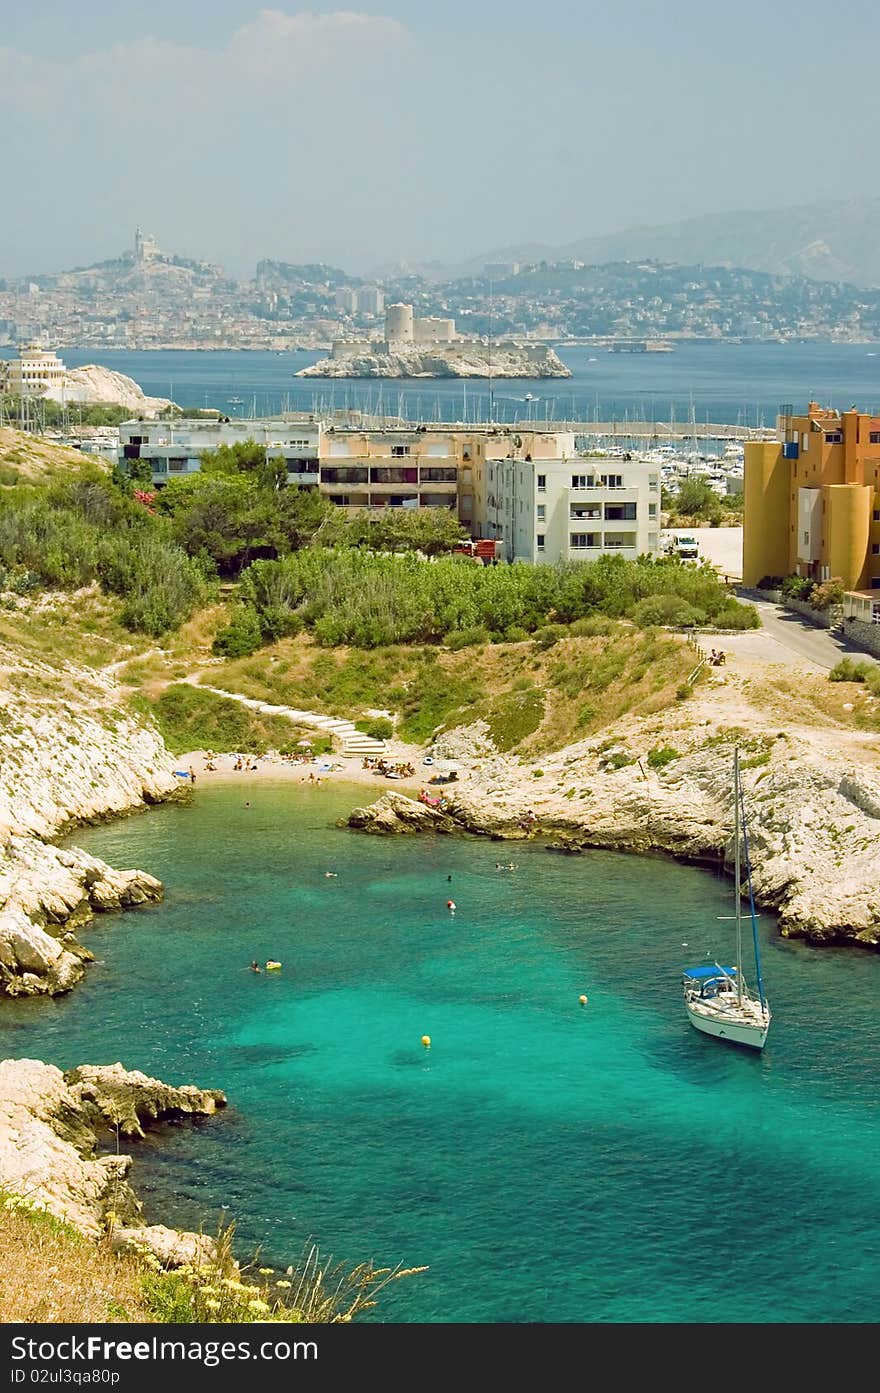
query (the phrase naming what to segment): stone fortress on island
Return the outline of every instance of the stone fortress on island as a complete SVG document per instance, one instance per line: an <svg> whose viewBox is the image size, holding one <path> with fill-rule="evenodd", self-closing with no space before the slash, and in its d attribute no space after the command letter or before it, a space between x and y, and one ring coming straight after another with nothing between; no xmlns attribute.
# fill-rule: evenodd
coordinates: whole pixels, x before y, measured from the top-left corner
<svg viewBox="0 0 880 1393"><path fill-rule="evenodd" d="M571 373L552 348L540 344L461 337L456 332L454 319L438 317L415 318L412 304L396 303L386 307L384 339L338 339L333 342L330 356L297 373L300 377L389 378L527 378L570 377Z"/></svg>

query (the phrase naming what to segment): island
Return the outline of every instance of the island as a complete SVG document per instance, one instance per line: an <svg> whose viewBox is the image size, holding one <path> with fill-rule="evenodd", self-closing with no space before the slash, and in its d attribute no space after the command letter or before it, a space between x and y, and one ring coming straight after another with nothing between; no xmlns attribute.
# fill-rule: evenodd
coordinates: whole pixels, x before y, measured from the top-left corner
<svg viewBox="0 0 880 1393"><path fill-rule="evenodd" d="M293 374L299 377L359 378L568 378L572 372L549 346L532 342L492 341L485 338L462 338L456 334L454 320L434 317L414 318L412 305L398 304L387 307L384 339L341 339L333 342L330 356Z"/></svg>

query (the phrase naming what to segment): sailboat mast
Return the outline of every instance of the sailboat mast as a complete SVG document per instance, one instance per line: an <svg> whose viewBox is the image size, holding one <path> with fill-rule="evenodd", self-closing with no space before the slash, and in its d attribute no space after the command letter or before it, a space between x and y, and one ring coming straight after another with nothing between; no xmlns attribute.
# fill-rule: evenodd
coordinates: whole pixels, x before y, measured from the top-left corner
<svg viewBox="0 0 880 1393"><path fill-rule="evenodd" d="M738 1004L742 1004L743 991L742 976L742 934L740 820L739 773L739 754L736 748L734 764L735 860L735 903L736 925L736 971Z"/></svg>

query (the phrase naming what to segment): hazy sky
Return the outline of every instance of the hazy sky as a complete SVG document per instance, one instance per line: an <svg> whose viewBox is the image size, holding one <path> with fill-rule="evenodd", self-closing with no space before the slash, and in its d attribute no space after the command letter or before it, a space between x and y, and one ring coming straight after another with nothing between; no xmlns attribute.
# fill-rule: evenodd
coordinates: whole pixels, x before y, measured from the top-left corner
<svg viewBox="0 0 880 1393"><path fill-rule="evenodd" d="M733 0L377 0L354 11L318 1L307 8L260 8L247 0L41 0L31 6L4 0L0 8L0 136L6 163L0 191L0 276L56 270L114 255L130 243L138 223L166 249L219 261L236 274L252 274L256 259L325 260L357 272L397 260L452 262L518 242L564 244L579 236L718 211L781 206L878 191L872 178L878 138L880 7L874 0Z"/></svg>

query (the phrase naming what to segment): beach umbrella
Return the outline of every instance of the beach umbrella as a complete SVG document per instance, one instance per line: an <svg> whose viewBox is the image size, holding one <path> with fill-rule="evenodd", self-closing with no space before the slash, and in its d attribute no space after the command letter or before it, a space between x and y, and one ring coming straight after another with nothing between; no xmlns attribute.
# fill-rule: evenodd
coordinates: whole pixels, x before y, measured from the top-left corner
<svg viewBox="0 0 880 1393"><path fill-rule="evenodd" d="M312 741L308 739L303 739L298 742L299 747L311 748Z"/></svg>

